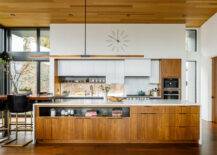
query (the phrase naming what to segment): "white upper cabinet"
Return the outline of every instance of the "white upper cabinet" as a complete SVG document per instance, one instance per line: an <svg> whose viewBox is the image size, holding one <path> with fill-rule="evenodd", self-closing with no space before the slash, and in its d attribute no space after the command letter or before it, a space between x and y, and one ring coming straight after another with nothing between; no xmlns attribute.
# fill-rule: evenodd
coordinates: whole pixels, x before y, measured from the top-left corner
<svg viewBox="0 0 217 155"><path fill-rule="evenodd" d="M159 83L160 75L160 61L158 60L151 60L151 70L150 83L154 84L158 84Z"/></svg>
<svg viewBox="0 0 217 155"><path fill-rule="evenodd" d="M109 84L124 84L124 61L121 61L116 60L112 61L107 61L106 74L106 83Z"/></svg>
<svg viewBox="0 0 217 155"><path fill-rule="evenodd" d="M93 68L94 72L93 70L93 76L105 76L106 74L107 61L99 60L95 60L91 61L93 62L92 66L93 64Z"/></svg>
<svg viewBox="0 0 217 155"><path fill-rule="evenodd" d="M58 67L58 75L61 76L82 76L82 75L84 72L84 68L82 68L83 64L82 66L82 62L78 61L62 60L60 62L59 60Z"/></svg>
<svg viewBox="0 0 217 155"><path fill-rule="evenodd" d="M124 61L110 60L61 60L60 62L59 60L58 75L61 76L106 76L106 83L113 84L111 83L123 84L124 82Z"/></svg>
<svg viewBox="0 0 217 155"><path fill-rule="evenodd" d="M151 60L149 59L128 59L126 60L125 61L125 76L150 76L151 74Z"/></svg>

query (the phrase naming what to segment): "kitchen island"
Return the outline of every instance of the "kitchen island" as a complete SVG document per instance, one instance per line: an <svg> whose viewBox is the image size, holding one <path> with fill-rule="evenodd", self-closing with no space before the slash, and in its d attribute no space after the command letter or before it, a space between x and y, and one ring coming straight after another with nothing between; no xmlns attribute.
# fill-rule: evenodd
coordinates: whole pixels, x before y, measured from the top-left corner
<svg viewBox="0 0 217 155"><path fill-rule="evenodd" d="M34 105L34 142L37 143L199 143L200 123L200 105L195 103L190 103L186 101L174 100L130 100L122 102L104 102L98 99L96 100L85 99L81 100L72 100L68 102L54 103L38 103ZM51 115L51 111L55 111L55 115Z"/></svg>

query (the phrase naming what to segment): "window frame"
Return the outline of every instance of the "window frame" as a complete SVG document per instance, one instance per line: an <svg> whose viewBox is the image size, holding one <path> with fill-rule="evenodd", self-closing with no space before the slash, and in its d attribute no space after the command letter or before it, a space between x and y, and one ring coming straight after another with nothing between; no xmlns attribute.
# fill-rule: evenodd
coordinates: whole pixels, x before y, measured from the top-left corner
<svg viewBox="0 0 217 155"><path fill-rule="evenodd" d="M198 30L193 28L188 28L190 29L186 29L186 31L194 31L195 33L195 37L194 35L195 39L195 48L194 46L195 50L193 51L188 51L188 49L185 49L189 52L197 52L198 50L198 37L197 39L198 35ZM187 36L186 35L186 37L187 37Z"/></svg>
<svg viewBox="0 0 217 155"><path fill-rule="evenodd" d="M10 53L12 53L10 54L16 53L16 56L22 55L26 55L24 56L28 57L28 54L26 53L40 53L49 54L49 51L41 51L40 46L41 29L42 30L50 30L50 28L48 27L11 27L6 29L6 34L5 43L6 41L5 50ZM31 52L21 51L11 51L11 46L12 42L11 37L11 30L36 30L36 51ZM35 65L37 66L36 69L37 89L37 94L40 94L41 92L40 86L41 82L40 80L41 76L40 74L41 72L41 62L49 62L49 58L48 60L33 60L31 61L36 61L37 64ZM22 60L23 61L30 61L30 60L26 58L27 59ZM8 86L8 90L10 91L10 83ZM21 60L14 60L17 61L21 61Z"/></svg>

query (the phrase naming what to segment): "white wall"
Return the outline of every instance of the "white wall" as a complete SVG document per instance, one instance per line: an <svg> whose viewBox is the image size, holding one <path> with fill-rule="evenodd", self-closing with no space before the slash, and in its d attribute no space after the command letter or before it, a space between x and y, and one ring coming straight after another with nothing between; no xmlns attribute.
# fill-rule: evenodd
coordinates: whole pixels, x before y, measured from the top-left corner
<svg viewBox="0 0 217 155"><path fill-rule="evenodd" d="M50 54L82 54L82 51L84 51L84 25L82 24L51 24L50 27L50 40L51 50Z"/></svg>
<svg viewBox="0 0 217 155"><path fill-rule="evenodd" d="M206 120L211 121L212 119L212 102L211 97L212 91L211 93L212 79L212 69L211 58L215 56L217 56L217 14L214 14L209 20L203 24L200 31L201 31L201 54L202 52L201 61L201 94L202 114L202 118Z"/></svg>
<svg viewBox="0 0 217 155"><path fill-rule="evenodd" d="M186 57L187 53L185 51L185 24L87 24L87 54L143 54L149 58L181 58ZM84 54L84 24L50 24L51 46L51 54ZM129 42L125 52L113 52L111 48L108 45L108 36L114 30L124 31L126 35L128 35Z"/></svg>

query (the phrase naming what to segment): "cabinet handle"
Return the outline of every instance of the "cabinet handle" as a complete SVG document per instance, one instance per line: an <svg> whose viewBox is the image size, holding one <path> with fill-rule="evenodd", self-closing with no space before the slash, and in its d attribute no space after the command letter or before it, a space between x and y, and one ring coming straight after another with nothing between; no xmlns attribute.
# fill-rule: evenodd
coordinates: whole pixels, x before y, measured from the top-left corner
<svg viewBox="0 0 217 155"><path fill-rule="evenodd" d="M158 114L156 113L140 113L143 114Z"/></svg>
<svg viewBox="0 0 217 155"><path fill-rule="evenodd" d="M179 126L179 128L186 128L188 126Z"/></svg>
<svg viewBox="0 0 217 155"><path fill-rule="evenodd" d="M108 119L122 119L124 117L108 117Z"/></svg>
<svg viewBox="0 0 217 155"><path fill-rule="evenodd" d="M186 113L178 113L181 114L188 114Z"/></svg>

